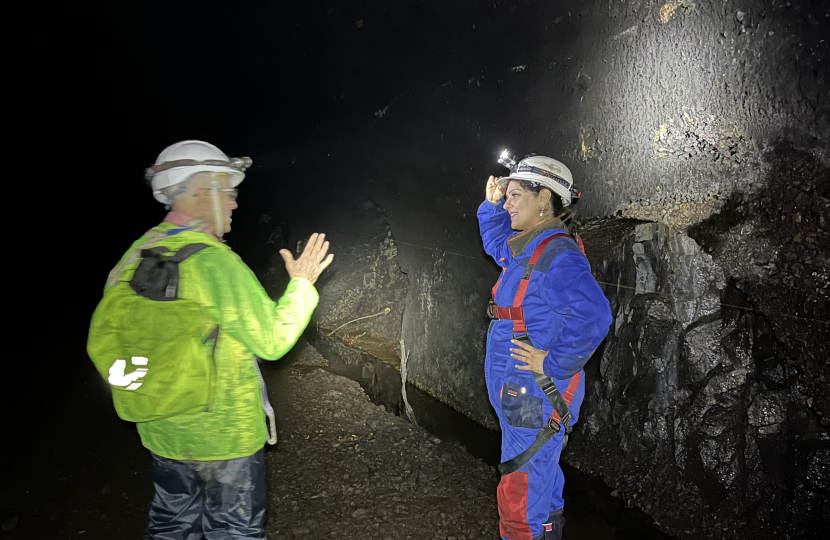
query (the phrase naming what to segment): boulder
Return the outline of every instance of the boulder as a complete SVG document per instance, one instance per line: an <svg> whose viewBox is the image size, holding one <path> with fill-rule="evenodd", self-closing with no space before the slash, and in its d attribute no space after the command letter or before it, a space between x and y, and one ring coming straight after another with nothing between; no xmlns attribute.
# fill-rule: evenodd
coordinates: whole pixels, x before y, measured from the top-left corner
<svg viewBox="0 0 830 540"><path fill-rule="evenodd" d="M639 224L612 250L596 273L610 302L615 319L604 343L586 367L586 397L579 420L562 459L589 474L601 476L629 506L636 506L650 514L665 531L681 538L786 538L820 530L830 519L830 438L807 405L805 392L791 358L776 340L765 317L754 311L744 295L727 279L721 267L690 238L660 223Z"/></svg>

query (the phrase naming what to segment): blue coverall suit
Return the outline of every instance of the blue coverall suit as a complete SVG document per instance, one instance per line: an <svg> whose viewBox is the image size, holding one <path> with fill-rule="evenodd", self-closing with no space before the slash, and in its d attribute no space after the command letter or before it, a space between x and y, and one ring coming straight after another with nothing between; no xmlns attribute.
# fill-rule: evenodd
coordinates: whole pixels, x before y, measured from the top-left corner
<svg viewBox="0 0 830 540"><path fill-rule="evenodd" d="M543 363L544 373L553 380L559 391L564 394L571 378L579 372L606 336L612 319L609 303L591 273L589 263L572 237L560 237L550 241L536 265L522 304L529 338L535 348L549 351ZM530 372L516 369L516 364L525 365L512 358L513 320L492 320L488 331L485 376L490 401L499 418L502 431L502 462L512 459L533 444L539 430L551 416L553 408ZM562 496L564 477L558 462L565 432L563 428L526 465L502 478L498 490L501 538L508 540L530 540L544 538L543 524L548 523L550 514L561 511L564 505ZM504 269L495 299L497 306L512 306L517 289L528 262L537 246L546 238L565 231L562 222L557 219L522 233L511 230L509 214L503 209L503 201L496 206L485 200L477 212L485 251ZM584 371L570 406L571 426L577 421L585 390Z"/></svg>

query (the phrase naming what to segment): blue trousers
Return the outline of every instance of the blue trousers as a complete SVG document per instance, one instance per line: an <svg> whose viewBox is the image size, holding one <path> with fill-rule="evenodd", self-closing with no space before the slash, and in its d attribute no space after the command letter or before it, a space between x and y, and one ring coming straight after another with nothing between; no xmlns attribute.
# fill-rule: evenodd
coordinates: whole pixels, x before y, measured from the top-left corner
<svg viewBox="0 0 830 540"><path fill-rule="evenodd" d="M564 428L536 454L532 460L520 469L501 478L497 492L497 499L500 518L500 531L502 540L561 540L564 524L562 491L564 484L564 477L558 462L562 449ZM504 434L512 428L503 426L503 445L510 436Z"/></svg>
<svg viewBox="0 0 830 540"><path fill-rule="evenodd" d="M497 493L500 522L500 535L503 540L560 540L564 525L563 508L564 476L559 464L565 432L563 428L526 464L516 471L501 478ZM499 418L502 434L501 460L507 462L532 445L539 430L551 415L553 408L531 375L520 371L503 378L491 376L487 381L490 400ZM572 415L571 426L577 422L579 411L584 395L584 377L580 376L579 383L569 409ZM570 380L555 380L555 384L561 393L565 393Z"/></svg>
<svg viewBox="0 0 830 540"><path fill-rule="evenodd" d="M181 461L169 459L153 454L153 464L152 475L155 491L149 512L149 521L144 540L261 540L265 540L264 525L266 502L266 491L264 468L264 449L251 456L227 460L207 461Z"/></svg>

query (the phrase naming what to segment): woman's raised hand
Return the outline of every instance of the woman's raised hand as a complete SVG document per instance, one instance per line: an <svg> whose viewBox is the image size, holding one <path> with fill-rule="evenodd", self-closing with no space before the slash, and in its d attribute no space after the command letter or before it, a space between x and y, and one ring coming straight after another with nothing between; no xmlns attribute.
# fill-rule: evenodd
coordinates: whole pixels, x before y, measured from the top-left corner
<svg viewBox="0 0 830 540"><path fill-rule="evenodd" d="M489 176L486 187L486 197L489 202L494 205L498 205L504 196L507 187L499 185L498 180L495 176Z"/></svg>

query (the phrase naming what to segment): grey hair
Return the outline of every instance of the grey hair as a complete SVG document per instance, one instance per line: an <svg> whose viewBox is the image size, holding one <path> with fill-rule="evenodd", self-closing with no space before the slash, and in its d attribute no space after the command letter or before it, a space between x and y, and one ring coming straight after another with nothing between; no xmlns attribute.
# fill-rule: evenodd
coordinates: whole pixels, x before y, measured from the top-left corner
<svg viewBox="0 0 830 540"><path fill-rule="evenodd" d="M184 181L161 189L160 191L167 199L169 201L166 206L171 207L176 198L184 194L188 189L192 176Z"/></svg>

